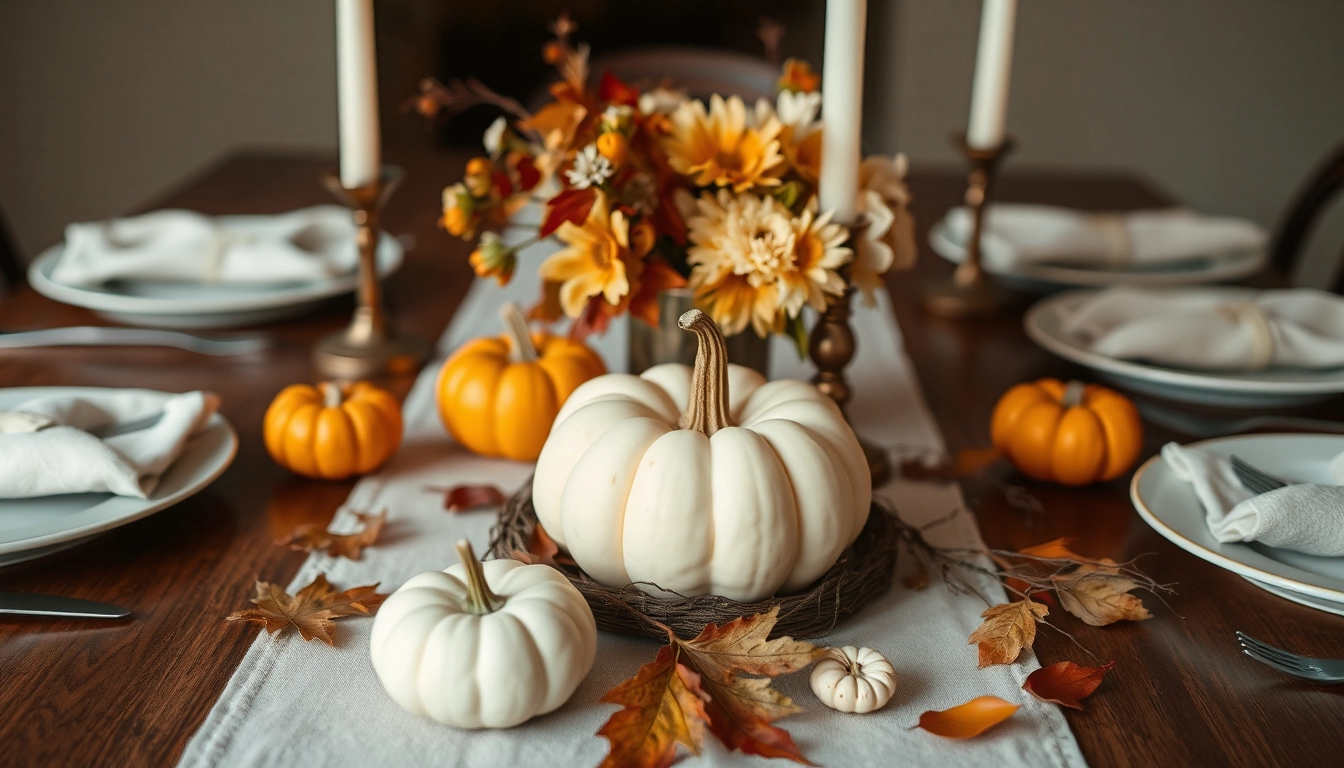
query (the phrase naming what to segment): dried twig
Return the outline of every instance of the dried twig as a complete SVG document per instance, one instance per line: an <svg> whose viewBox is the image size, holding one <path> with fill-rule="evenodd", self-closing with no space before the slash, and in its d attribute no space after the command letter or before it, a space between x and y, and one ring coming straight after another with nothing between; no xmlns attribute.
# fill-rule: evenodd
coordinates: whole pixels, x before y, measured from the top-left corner
<svg viewBox="0 0 1344 768"><path fill-rule="evenodd" d="M424 78L419 83L420 94L406 101L403 108L407 110L414 110L427 119L450 119L475 106L490 105L497 107L521 121L529 120L532 115L516 100L499 94L475 78L454 79L445 84L433 78Z"/></svg>

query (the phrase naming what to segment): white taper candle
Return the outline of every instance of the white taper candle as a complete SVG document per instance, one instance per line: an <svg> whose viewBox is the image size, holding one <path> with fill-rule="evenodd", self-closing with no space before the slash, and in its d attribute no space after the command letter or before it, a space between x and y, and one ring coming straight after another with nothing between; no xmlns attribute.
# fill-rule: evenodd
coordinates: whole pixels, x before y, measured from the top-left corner
<svg viewBox="0 0 1344 768"><path fill-rule="evenodd" d="M967 136L967 143L974 148L987 149L999 146L1004 139L1011 69L1014 28L1017 0L984 0L983 6Z"/></svg>
<svg viewBox="0 0 1344 768"><path fill-rule="evenodd" d="M348 188L363 186L378 180L381 172L380 140L372 0L335 0L337 40L340 176L343 185Z"/></svg>
<svg viewBox="0 0 1344 768"><path fill-rule="evenodd" d="M863 74L867 0L827 0L822 78L822 116L823 120L822 159L818 189L821 211L835 211L835 221L850 225L856 220L861 146Z"/></svg>

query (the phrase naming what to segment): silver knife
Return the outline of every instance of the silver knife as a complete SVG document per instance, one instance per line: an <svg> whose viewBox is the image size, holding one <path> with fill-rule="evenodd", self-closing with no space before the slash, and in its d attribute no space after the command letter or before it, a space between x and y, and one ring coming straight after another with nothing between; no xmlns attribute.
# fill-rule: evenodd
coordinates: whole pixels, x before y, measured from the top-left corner
<svg viewBox="0 0 1344 768"><path fill-rule="evenodd" d="M211 356L230 356L251 354L265 350L271 346L270 340L263 337L231 337L209 338L174 331L134 328L74 326L24 331L0 332L0 349L13 349L55 346L151 346L176 348Z"/></svg>
<svg viewBox="0 0 1344 768"><path fill-rule="evenodd" d="M110 604L61 596L30 593L0 592L0 614L12 614L63 617L119 619L130 615L130 610Z"/></svg>

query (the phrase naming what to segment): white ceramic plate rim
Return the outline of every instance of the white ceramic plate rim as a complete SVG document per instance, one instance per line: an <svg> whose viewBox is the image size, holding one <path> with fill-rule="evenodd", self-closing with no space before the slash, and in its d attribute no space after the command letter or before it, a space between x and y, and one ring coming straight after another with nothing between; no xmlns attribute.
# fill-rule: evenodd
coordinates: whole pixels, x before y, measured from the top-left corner
<svg viewBox="0 0 1344 768"><path fill-rule="evenodd" d="M1121 376L1183 388L1251 394L1300 395L1344 393L1344 369L1325 372L1301 371L1299 380L1253 378L1254 374L1240 374L1233 376L1210 374L1159 367L1136 362L1108 357L1076 345L1069 340L1046 330L1042 319L1052 317L1061 307L1073 305L1097 293L1093 288L1065 292L1041 299L1029 308L1023 319L1024 330L1035 343L1056 355L1086 367Z"/></svg>
<svg viewBox="0 0 1344 768"><path fill-rule="evenodd" d="M53 281L50 275L64 248L64 243L58 243L41 252L32 262L28 271L29 283L41 294L56 301L101 312L144 315L219 314L262 310L319 300L353 291L358 281L357 272L330 279L297 284L279 289L260 286L255 294L239 291L231 295L208 295L208 286L203 286L205 295L199 298L179 299L111 293L66 285ZM384 277L396 271L401 265L404 255L402 247L395 237L386 232L381 232L378 251L379 274ZM217 217L223 222L238 218L256 218L251 216L229 217Z"/></svg>
<svg viewBox="0 0 1344 768"><path fill-rule="evenodd" d="M0 555L15 553L84 538L122 526L168 508L194 495L212 483L232 464L237 452L239 441L236 433L226 419L216 412L207 423L207 427L189 441L179 462L193 450L192 446L209 435L222 435L225 439L225 448L201 459L201 466L194 480L165 496L143 500L121 515L74 527L65 528L19 539L0 540ZM85 387L26 387L0 389L1 394L23 396L27 398L66 393L72 393L91 388ZM88 510L110 501L126 501L129 497L111 496Z"/></svg>
<svg viewBox="0 0 1344 768"><path fill-rule="evenodd" d="M1181 548L1202 559L1252 580L1334 603L1344 602L1344 582L1339 589L1330 589L1244 563L1226 555L1208 548L1186 537L1167 524L1149 507L1140 494L1140 487L1144 477L1162 458L1160 452L1146 461L1135 473L1130 483L1130 495L1132 503L1142 518L1157 532ZM1220 437L1188 444L1187 447L1201 447L1218 443L1279 438L1315 438L1341 440L1338 435L1309 435L1289 433L1267 433L1251 435ZM1276 563L1276 568L1288 573L1301 574L1313 579L1335 581L1328 577L1310 573L1283 563ZM1254 551L1243 543L1224 544L1228 549Z"/></svg>
<svg viewBox="0 0 1344 768"><path fill-rule="evenodd" d="M1263 249L1236 251L1224 258L1203 262L1192 262L1189 268L1158 271L1122 269L1101 269L1053 264L1024 264L1015 270L1004 270L986 263L986 271L1006 277L1016 277L1063 285L1086 286L1107 286L1121 284L1154 286L1163 285L1182 285L1223 282L1243 278L1259 272L1267 263L1268 251ZM947 233L946 218L939 220L930 230L929 238L932 249L946 260L956 263L965 253L964 247L952 240Z"/></svg>

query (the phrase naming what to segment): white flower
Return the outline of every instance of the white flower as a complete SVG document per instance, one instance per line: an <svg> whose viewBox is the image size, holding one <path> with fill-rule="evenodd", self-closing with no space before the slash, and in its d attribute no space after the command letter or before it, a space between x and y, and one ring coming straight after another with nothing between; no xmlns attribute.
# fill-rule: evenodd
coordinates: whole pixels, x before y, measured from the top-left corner
<svg viewBox="0 0 1344 768"><path fill-rule="evenodd" d="M821 94L817 92L805 93L785 90L779 93L773 106L766 98L759 99L756 106L756 118L759 124L774 116L784 128L792 128L791 138L794 143L800 142L822 127L818 119L821 103Z"/></svg>
<svg viewBox="0 0 1344 768"><path fill-rule="evenodd" d="M638 106L641 113L646 115L655 114L670 114L676 111L679 106L689 98L684 91L658 87L641 94L638 101Z"/></svg>
<svg viewBox="0 0 1344 768"><path fill-rule="evenodd" d="M484 148L492 156L498 153L501 149L504 133L507 127L507 121L505 117L500 116L488 127L484 134L483 139Z"/></svg>
<svg viewBox="0 0 1344 768"><path fill-rule="evenodd" d="M893 158L874 156L865 159L861 165L860 178L859 210L865 225L856 243L856 256L851 267L851 281L863 292L865 305L875 305L874 291L882 284L882 275L893 269L905 270L913 266L917 253L914 232L914 220L907 208L910 196L904 180L907 164L905 156L899 154Z"/></svg>
<svg viewBox="0 0 1344 768"><path fill-rule="evenodd" d="M567 179L574 188L584 189L601 185L614 174L615 169L609 160L599 153L595 145L590 144L575 156L572 167L565 172Z"/></svg>
<svg viewBox="0 0 1344 768"><path fill-rule="evenodd" d="M624 133L629 124L633 110L629 106L612 104L608 106L602 114L601 119L604 127L609 130Z"/></svg>

